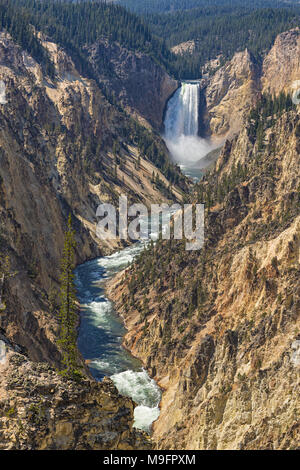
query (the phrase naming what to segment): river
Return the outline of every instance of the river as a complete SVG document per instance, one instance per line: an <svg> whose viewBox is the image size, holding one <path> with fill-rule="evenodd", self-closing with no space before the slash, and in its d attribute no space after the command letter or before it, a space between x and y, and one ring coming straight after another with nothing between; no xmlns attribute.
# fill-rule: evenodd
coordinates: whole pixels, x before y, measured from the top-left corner
<svg viewBox="0 0 300 470"><path fill-rule="evenodd" d="M77 267L76 272L76 281L77 293L81 306L81 321L79 330L78 347L87 363L94 378L100 382L105 375L111 378L121 394L131 397L137 404L134 416L134 427L150 432L152 423L159 417L159 405L161 397L161 392L154 380L150 378L142 366L141 362L133 357L122 346L122 339L126 331L120 318L116 313L105 293L105 282L117 273L127 267L141 251L143 247L143 243L137 243L114 254L87 262Z"/></svg>

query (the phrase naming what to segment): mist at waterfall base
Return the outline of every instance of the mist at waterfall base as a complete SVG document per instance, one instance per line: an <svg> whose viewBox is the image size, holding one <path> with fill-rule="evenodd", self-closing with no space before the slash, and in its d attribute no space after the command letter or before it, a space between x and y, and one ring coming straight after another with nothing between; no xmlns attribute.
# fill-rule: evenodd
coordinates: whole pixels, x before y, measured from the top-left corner
<svg viewBox="0 0 300 470"><path fill-rule="evenodd" d="M163 136L174 161L179 164L185 174L189 173L194 174L202 168L208 165L205 157L209 152L217 148L217 145L212 144L209 139L200 138L198 135L199 125L199 94L200 88L199 83L182 83L182 86L177 90L168 103L164 123L165 131Z"/></svg>

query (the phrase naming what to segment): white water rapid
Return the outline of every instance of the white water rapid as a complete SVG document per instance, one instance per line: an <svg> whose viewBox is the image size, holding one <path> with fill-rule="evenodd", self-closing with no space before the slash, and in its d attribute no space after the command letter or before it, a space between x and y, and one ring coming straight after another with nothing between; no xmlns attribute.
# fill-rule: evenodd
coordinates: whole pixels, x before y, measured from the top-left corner
<svg viewBox="0 0 300 470"><path fill-rule="evenodd" d="M165 131L163 136L171 154L175 162L179 164L185 173L189 175L189 169L195 168L200 169L208 165L205 156L218 145L213 145L208 139L198 137L199 125L199 102L200 86L198 82L191 83L183 82L181 86L175 93L168 102L164 123Z"/></svg>

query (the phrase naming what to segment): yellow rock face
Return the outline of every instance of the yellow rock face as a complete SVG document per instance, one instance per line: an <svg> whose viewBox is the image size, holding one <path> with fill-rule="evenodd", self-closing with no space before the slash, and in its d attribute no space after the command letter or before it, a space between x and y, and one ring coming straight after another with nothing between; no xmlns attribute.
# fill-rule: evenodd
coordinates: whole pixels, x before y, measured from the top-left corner
<svg viewBox="0 0 300 470"><path fill-rule="evenodd" d="M271 50L265 56L261 68L255 61L253 57L247 50L235 54L231 60L217 70L213 76L204 80L204 93L206 101L206 108L204 116L205 125L212 135L212 139L217 141L221 138L225 139L231 137L241 129L245 117L260 95L267 92L278 95L282 90L291 94L300 87L298 82L300 75L299 49L300 45L300 32L298 28L278 35Z"/></svg>

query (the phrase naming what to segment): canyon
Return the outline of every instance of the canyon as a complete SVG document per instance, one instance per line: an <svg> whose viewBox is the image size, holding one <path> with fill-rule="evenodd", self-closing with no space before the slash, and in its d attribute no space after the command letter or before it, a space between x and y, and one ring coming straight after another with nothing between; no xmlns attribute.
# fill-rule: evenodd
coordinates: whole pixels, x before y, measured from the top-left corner
<svg viewBox="0 0 300 470"><path fill-rule="evenodd" d="M277 95L282 91L288 92L299 75L299 29L294 29L278 36L261 64L256 62L249 51L238 52L212 75L201 80L200 110L203 135L224 146L214 168L194 188L170 161L167 148L160 135L167 102L180 85L155 60L145 53L133 51L104 37L84 49L95 76L89 79L78 69L69 53L45 34L36 33L55 67L56 79L49 78L39 63L16 43L6 31L0 32L0 78L5 83L7 104L0 105L0 244L10 260L10 274L6 276L0 294L5 306L0 311L0 449L296 449L299 445L298 401L300 336L299 247L300 238L299 201L299 109L286 111L267 127L262 144L250 135L248 113L265 91ZM76 233L76 264L112 253L125 246L116 241L100 243L96 236L96 207L102 202L117 202L120 194L126 194L130 202L156 203L181 201L188 197L190 202L209 201L221 192L224 199L207 205L206 213L207 244L200 254L186 255L180 242L168 245L160 242L133 265L109 282L107 290L128 330L123 345L138 357L163 390L160 418L155 422L152 438L133 427L135 402L120 395L111 380L94 381L84 364L86 376L80 385L65 379L55 372L62 358L57 342L58 333L57 302L60 263L67 217L70 213ZM153 183L154 174L160 183Z"/></svg>
<svg viewBox="0 0 300 470"><path fill-rule="evenodd" d="M167 188L170 183L161 172L137 147L130 137L126 138L122 133L132 132L130 119L120 112L108 102L95 82L84 78L78 73L70 57L54 43L45 40L44 44L50 52L57 69L58 78L56 83L52 83L43 74L40 66L14 43L6 33L2 33L0 40L1 78L6 84L7 105L1 106L1 167L0 192L2 235L2 244L7 244L13 269L17 274L8 280L6 287L8 291L7 307L12 313L10 317L2 315L1 326L6 329L9 338L29 348L32 359L43 359L55 364L58 356L55 352L55 322L52 315L47 314L49 307L48 291L57 286L59 263L63 243L66 215L72 213L77 235L77 264L118 247L114 241L100 245L95 235L96 221L96 209L99 203L118 199L119 194L126 194L130 200L140 200L147 204L159 200L166 201ZM166 155L165 145L158 135L145 130L147 137L160 153ZM165 190L165 195L151 181L153 172L158 175ZM174 198L181 198L181 190L174 185Z"/></svg>

